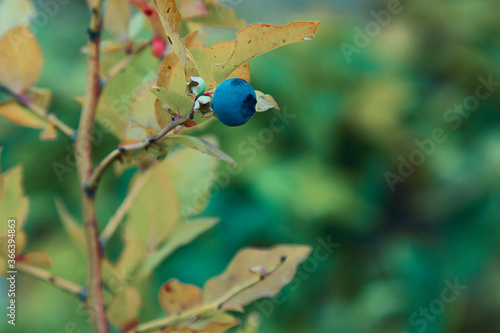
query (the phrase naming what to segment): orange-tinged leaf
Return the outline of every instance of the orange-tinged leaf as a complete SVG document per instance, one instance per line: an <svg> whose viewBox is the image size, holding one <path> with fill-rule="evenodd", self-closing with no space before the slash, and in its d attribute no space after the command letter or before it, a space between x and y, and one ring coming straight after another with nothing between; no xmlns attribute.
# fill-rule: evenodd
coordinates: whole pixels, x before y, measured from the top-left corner
<svg viewBox="0 0 500 333"><path fill-rule="evenodd" d="M184 69L186 83L190 76L199 76L197 66L192 56L186 47L182 39L177 32L177 27L172 25L172 17L174 17L176 21L180 20L180 13L177 8L174 0L152 0L156 7L169 43L171 46L173 51L179 59Z"/></svg>
<svg viewBox="0 0 500 333"><path fill-rule="evenodd" d="M194 285L181 283L176 279L171 279L162 285L159 291L158 297L161 308L168 315L175 315L186 311L194 307L202 305L203 297L201 289Z"/></svg>
<svg viewBox="0 0 500 333"><path fill-rule="evenodd" d="M16 93L20 93L35 84L40 75L43 63L43 58L40 45L28 27L17 27L4 34L0 41L0 85L1 85Z"/></svg>
<svg viewBox="0 0 500 333"><path fill-rule="evenodd" d="M16 101L14 100L9 100L0 104L0 116L16 124L24 127L33 128L44 128L46 125L46 121L33 114L33 113L25 108Z"/></svg>
<svg viewBox="0 0 500 333"><path fill-rule="evenodd" d="M52 266L52 262L49 256L44 252L40 250L33 250L22 254L20 259L19 257L18 260L23 262L24 263L39 267L48 267Z"/></svg>
<svg viewBox="0 0 500 333"><path fill-rule="evenodd" d="M110 33L114 35L117 40L124 42L128 39L129 24L132 14L131 8L128 0L108 0L103 22L104 22L104 26Z"/></svg>
<svg viewBox="0 0 500 333"><path fill-rule="evenodd" d="M256 90L255 91L257 100L256 111L259 112L264 112L272 108L276 108L277 110L281 110L280 109L277 103L272 96L268 94L264 94L263 92Z"/></svg>
<svg viewBox="0 0 500 333"><path fill-rule="evenodd" d="M114 297L113 301L109 305L107 309L107 315L110 322L117 327L122 328L131 326L131 324L136 322L137 320L139 309L141 302L141 298L139 292L135 289L129 286L125 286L121 292Z"/></svg>
<svg viewBox="0 0 500 333"><path fill-rule="evenodd" d="M258 23L252 24L239 31L237 35L236 44L232 53L229 59L223 63L218 64L213 67L215 80L219 83L223 81L235 70L244 63L259 55L281 46L300 41L311 40L314 36L321 22L293 22L283 26L276 26Z"/></svg>
<svg viewBox="0 0 500 333"><path fill-rule="evenodd" d="M198 66L199 72L199 76L203 78L206 84L206 91L213 90L218 84L214 78L212 68L213 64L224 62L228 60L232 53L236 44L235 40L227 42L220 42L208 47L193 47L190 50ZM184 88L184 79L181 67L176 66L171 74L169 88L180 93ZM250 74L248 61L231 73L230 77L240 78L248 82L250 81Z"/></svg>
<svg viewBox="0 0 500 333"><path fill-rule="evenodd" d="M297 266L307 258L311 251L311 247L302 245L277 245L267 249L249 248L245 248L239 251L222 274L207 281L204 287L205 302L213 301L236 288L256 279L256 275L250 270L258 265L268 270L272 270L282 258L286 258L285 262L278 268L264 279L251 287L244 290L230 299L227 303L244 306L258 299L265 297L273 297L286 285L292 280L297 270Z"/></svg>

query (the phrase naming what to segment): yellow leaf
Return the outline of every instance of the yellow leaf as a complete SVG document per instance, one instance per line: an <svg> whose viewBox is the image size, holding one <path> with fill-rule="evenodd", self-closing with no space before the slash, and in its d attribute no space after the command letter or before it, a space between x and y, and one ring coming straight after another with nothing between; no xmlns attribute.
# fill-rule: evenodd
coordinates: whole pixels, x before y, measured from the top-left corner
<svg viewBox="0 0 500 333"><path fill-rule="evenodd" d="M104 18L104 26L109 32L115 36L115 38L121 42L125 42L128 38L129 23L131 18L132 14L131 8L128 0L108 0L108 2L105 13Z"/></svg>
<svg viewBox="0 0 500 333"><path fill-rule="evenodd" d="M264 94L263 92L256 90L255 91L257 99L256 111L259 112L264 112L272 108L276 108L277 110L281 110L280 109L277 103L272 96L268 94Z"/></svg>
<svg viewBox="0 0 500 333"><path fill-rule="evenodd" d="M185 81L187 82L190 76L199 76L197 66L192 56L186 47L182 39L176 31L177 27L172 26L172 17L180 19L180 14L175 4L175 0L153 0L154 3L159 15L165 32L167 36L168 41L172 47L173 52L177 55L184 69L185 77Z"/></svg>
<svg viewBox="0 0 500 333"><path fill-rule="evenodd" d="M162 285L159 291L158 297L161 308L168 315L176 315L186 311L194 307L202 305L203 297L201 289L195 285L185 284L180 282L176 279L171 279Z"/></svg>
<svg viewBox="0 0 500 333"><path fill-rule="evenodd" d="M27 27L19 27L11 30L4 35L0 41L0 85L2 85L15 93L20 93L33 85L38 79L40 75L43 63L43 58L40 46L35 37Z"/></svg>
<svg viewBox="0 0 500 333"><path fill-rule="evenodd" d="M15 100L10 100L0 104L0 116L16 124L24 127L33 128L44 128L46 125L46 121L33 114L33 113L22 106Z"/></svg>
<svg viewBox="0 0 500 333"><path fill-rule="evenodd" d="M259 55L281 46L300 41L311 40L314 36L321 22L293 22L283 26L276 26L258 23L252 24L239 31L237 35L236 44L232 53L228 60L213 67L215 80L219 83L223 81L235 70L240 66L251 59Z"/></svg>
<svg viewBox="0 0 500 333"><path fill-rule="evenodd" d="M53 264L50 258L45 252L38 250L33 250L22 254L18 260L24 263L39 267L49 267Z"/></svg>
<svg viewBox="0 0 500 333"><path fill-rule="evenodd" d="M285 262L277 269L263 280L239 293L230 299L227 303L241 306L244 306L258 299L265 297L274 297L286 285L292 280L297 270L297 266L307 258L311 251L311 247L302 245L277 245L267 249L249 248L245 248L239 251L222 274L207 281L204 287L205 302L210 302L215 300L230 291L256 279L256 275L250 271L255 267L259 266L266 270L270 270L276 266L282 258L286 258Z"/></svg>
<svg viewBox="0 0 500 333"><path fill-rule="evenodd" d="M135 289L129 286L125 286L122 291L117 295L115 297L108 307L107 310L107 315L110 322L114 325L120 328L128 327L137 320L139 309L141 302L141 298L139 292Z"/></svg>

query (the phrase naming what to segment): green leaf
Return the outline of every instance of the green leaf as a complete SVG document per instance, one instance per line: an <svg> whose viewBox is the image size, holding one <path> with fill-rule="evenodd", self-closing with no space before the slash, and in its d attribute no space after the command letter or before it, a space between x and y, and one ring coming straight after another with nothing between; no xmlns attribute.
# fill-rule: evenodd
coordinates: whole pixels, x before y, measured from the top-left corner
<svg viewBox="0 0 500 333"><path fill-rule="evenodd" d="M195 102L189 97L183 94L180 94L174 91L169 89L156 86L151 86L150 91L162 102L167 105L172 110L171 113L175 115L178 111L182 115L189 113Z"/></svg>
<svg viewBox="0 0 500 333"><path fill-rule="evenodd" d="M233 159L219 148L215 145L207 141L197 137L184 135L168 135L163 141L171 141L189 148L191 148L219 159L225 161L235 167L235 163Z"/></svg>
<svg viewBox="0 0 500 333"><path fill-rule="evenodd" d="M171 254L180 247L190 243L201 234L210 229L219 223L219 219L210 217L197 218L191 222L185 222L178 225L173 233L161 247L147 259L141 273L143 275L148 275Z"/></svg>
<svg viewBox="0 0 500 333"><path fill-rule="evenodd" d="M223 63L214 65L213 70L215 79L219 84L223 81L236 69L251 59L261 54L285 45L301 41L311 40L314 36L321 22L293 22L283 26L276 26L258 23L252 24L239 31L237 35L236 44L232 53L228 60Z"/></svg>
<svg viewBox="0 0 500 333"><path fill-rule="evenodd" d="M205 302L210 302L233 290L254 280L256 275L250 271L255 267L260 267L268 271L274 268L280 262L281 258L286 257L285 262L270 275L260 282L242 291L227 301L227 304L239 306L244 306L260 298L276 296L284 286L291 282L297 270L297 266L307 258L312 250L310 246L300 245L277 245L267 249L249 248L245 248L239 251L222 274L207 281L204 287Z"/></svg>

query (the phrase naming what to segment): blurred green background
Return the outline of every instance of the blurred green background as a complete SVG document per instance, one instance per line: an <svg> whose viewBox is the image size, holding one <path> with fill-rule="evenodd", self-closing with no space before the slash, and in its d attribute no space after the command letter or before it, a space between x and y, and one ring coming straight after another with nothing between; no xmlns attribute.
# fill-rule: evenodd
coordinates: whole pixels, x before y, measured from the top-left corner
<svg viewBox="0 0 500 333"><path fill-rule="evenodd" d="M500 2L493 0L402 1L388 25L381 28L373 13L388 9L385 1L304 1L224 1L249 22L283 24L296 20L319 20L323 22L313 42L293 44L261 56L251 62L253 88L272 94L286 113L294 116L284 123L274 111L256 115L245 127L229 128L215 121L205 130L219 137L221 147L241 165L241 172L230 176L228 184L217 186L204 216L221 216L221 223L188 246L181 248L154 274L150 309L159 312L154 300L159 285L171 277L201 286L206 279L220 273L239 248L249 245L268 246L278 243L304 243L315 247L330 241L339 245L326 257L313 256L299 269L300 277L274 301L264 300L247 308L261 314L261 332L401 333L406 332L500 332L500 176L500 94L498 84L471 112L457 111L474 96L481 77L500 83ZM53 257L55 273L83 284L86 264L62 230L53 201L54 196L63 196L73 214L80 214L75 170L59 182L51 166L52 161L66 162L68 145L65 139L40 144L37 131L22 129L0 119L0 146L4 146L1 169L6 170L19 163L23 166L25 191L30 200L30 212L26 227L31 248L43 248ZM36 33L42 45L46 64L38 86L54 89L53 111L75 128L80 110L73 97L83 94L85 58L79 51L86 41L85 31L89 17L84 0L71 0ZM73 298L29 277L23 277L18 284L18 324L13 331L4 318L0 323L1 332L89 332L83 310ZM99 191L99 222L104 223L124 197L130 174L116 179L110 171ZM235 39L235 30L209 29L207 42ZM95 150L98 161L119 143L110 134ZM406 173L403 161L416 161L413 172ZM441 142L431 141L435 130L442 129ZM399 177L391 190L387 174ZM466 286L465 290L450 288L450 283ZM221 184L227 166L220 164ZM372 37L359 37L367 27ZM427 143L423 149L415 141ZM7 287L2 279L0 289Z"/></svg>

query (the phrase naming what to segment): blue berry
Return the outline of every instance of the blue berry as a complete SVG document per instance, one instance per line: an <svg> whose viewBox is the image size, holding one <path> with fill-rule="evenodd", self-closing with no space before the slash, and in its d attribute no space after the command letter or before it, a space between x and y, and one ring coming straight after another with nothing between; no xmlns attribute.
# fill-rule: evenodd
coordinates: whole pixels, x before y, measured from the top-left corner
<svg viewBox="0 0 500 333"><path fill-rule="evenodd" d="M256 103L257 103L255 91L249 83L239 78L233 78L224 81L215 90L212 101L212 107L218 119L224 124L228 126L239 126L244 124L254 115Z"/></svg>

